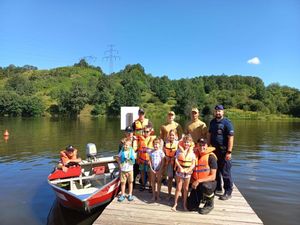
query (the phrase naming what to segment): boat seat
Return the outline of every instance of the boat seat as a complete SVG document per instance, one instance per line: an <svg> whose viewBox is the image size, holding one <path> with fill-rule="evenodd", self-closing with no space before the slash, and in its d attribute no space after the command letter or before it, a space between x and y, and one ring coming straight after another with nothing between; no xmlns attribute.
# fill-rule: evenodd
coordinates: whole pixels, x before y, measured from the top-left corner
<svg viewBox="0 0 300 225"><path fill-rule="evenodd" d="M69 191L77 195L85 194L89 194L93 193L99 189L94 187L88 187L90 188L81 189L73 190Z"/></svg>
<svg viewBox="0 0 300 225"><path fill-rule="evenodd" d="M118 168L117 167L115 163L109 163L107 164L109 171L109 173L111 173L116 169L114 168Z"/></svg>

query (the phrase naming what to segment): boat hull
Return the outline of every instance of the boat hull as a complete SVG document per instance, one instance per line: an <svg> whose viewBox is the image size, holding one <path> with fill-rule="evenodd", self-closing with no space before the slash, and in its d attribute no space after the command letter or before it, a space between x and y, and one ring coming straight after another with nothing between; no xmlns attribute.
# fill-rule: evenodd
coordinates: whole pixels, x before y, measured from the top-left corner
<svg viewBox="0 0 300 225"><path fill-rule="evenodd" d="M58 202L65 207L79 211L83 211L88 212L97 207L104 205L113 200L116 195L118 194L120 185L120 178L116 178L113 180L98 191L89 196L85 196L88 198L83 199L65 190L54 185L50 184L54 191L56 195Z"/></svg>

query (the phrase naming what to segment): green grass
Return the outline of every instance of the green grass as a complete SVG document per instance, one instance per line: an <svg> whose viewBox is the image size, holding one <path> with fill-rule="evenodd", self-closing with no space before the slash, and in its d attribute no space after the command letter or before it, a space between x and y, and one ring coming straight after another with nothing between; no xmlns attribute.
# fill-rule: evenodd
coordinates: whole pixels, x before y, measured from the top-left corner
<svg viewBox="0 0 300 225"><path fill-rule="evenodd" d="M226 110L226 116L231 119L235 119L252 120L287 120L300 121L300 118L297 118L286 115L280 114L268 114L261 112L244 111L239 109L230 109Z"/></svg>

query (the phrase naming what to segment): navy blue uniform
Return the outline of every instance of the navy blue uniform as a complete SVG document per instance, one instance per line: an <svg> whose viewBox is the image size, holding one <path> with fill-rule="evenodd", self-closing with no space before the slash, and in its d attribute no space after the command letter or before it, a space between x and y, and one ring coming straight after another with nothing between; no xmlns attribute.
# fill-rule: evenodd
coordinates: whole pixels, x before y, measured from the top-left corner
<svg viewBox="0 0 300 225"><path fill-rule="evenodd" d="M209 130L210 135L211 133L211 145L216 148L215 153L218 159L218 167L216 177L217 182L217 186L216 190L222 190L221 184L221 179L223 176L224 188L225 192L229 195L231 195L232 191L233 183L231 175L231 170L232 164L231 160L226 160L226 154L228 146L228 136L233 136L234 134L234 129L232 124L231 121L226 118L224 118L219 121L215 119L211 120Z"/></svg>

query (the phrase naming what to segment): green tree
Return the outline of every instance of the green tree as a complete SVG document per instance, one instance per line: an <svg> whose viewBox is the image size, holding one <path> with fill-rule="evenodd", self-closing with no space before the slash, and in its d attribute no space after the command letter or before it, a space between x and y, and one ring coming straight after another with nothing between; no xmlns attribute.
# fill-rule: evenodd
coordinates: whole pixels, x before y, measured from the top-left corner
<svg viewBox="0 0 300 225"><path fill-rule="evenodd" d="M22 113L22 101L19 95L14 92L0 92L0 116L6 116L4 115L13 116L20 116Z"/></svg>
<svg viewBox="0 0 300 225"><path fill-rule="evenodd" d="M120 110L122 106L126 106L126 96L125 91L123 87L122 87L118 89L117 89L115 93L115 97L113 103L110 105L109 110L109 114L115 116L119 116L120 114Z"/></svg>
<svg viewBox="0 0 300 225"><path fill-rule="evenodd" d="M9 91L15 91L17 94L22 95L27 95L27 96L31 95L35 93L35 88L31 82L26 77L19 75L15 75L8 79L6 85L5 84L5 89Z"/></svg>
<svg viewBox="0 0 300 225"><path fill-rule="evenodd" d="M94 96L93 97L92 103L100 104L104 104L107 108L109 106L113 99L113 93L112 95L113 88L113 84L111 78L108 76L103 75L99 77L98 82L96 88L96 92Z"/></svg>
<svg viewBox="0 0 300 225"><path fill-rule="evenodd" d="M83 67L88 68L89 66L89 65L86 61L85 59L80 59L80 61L79 62L74 64L75 67Z"/></svg>
<svg viewBox="0 0 300 225"><path fill-rule="evenodd" d="M72 86L71 91L63 91L59 97L58 101L59 103L58 105L61 113L74 117L79 115L81 110L82 110L88 101L88 95L83 86L81 83L76 82L72 84Z"/></svg>
<svg viewBox="0 0 300 225"><path fill-rule="evenodd" d="M26 96L21 99L23 100L22 103L23 103L22 108L22 116L31 117L39 116L42 115L45 109L45 107L41 99L35 96L31 97L28 97Z"/></svg>

